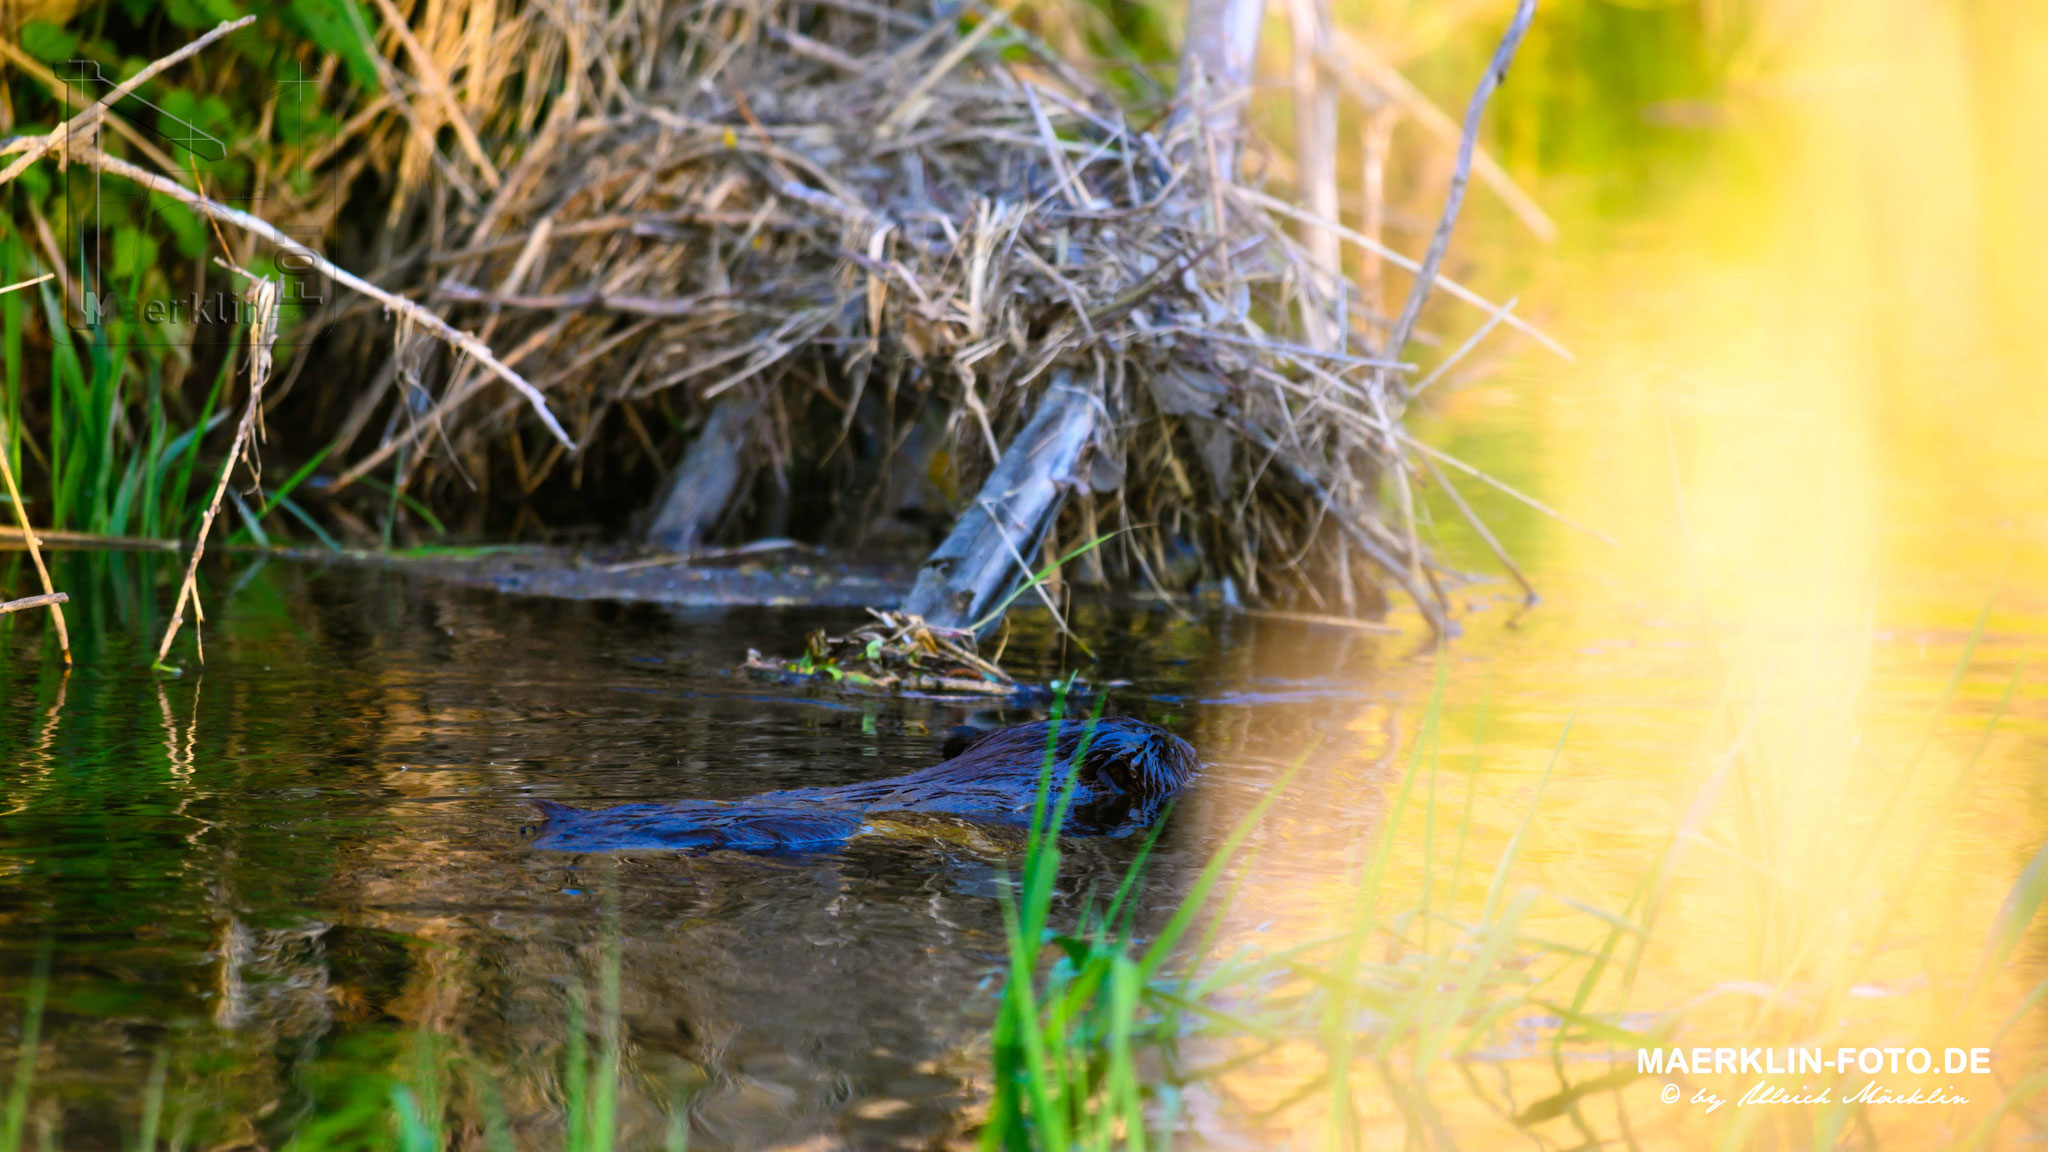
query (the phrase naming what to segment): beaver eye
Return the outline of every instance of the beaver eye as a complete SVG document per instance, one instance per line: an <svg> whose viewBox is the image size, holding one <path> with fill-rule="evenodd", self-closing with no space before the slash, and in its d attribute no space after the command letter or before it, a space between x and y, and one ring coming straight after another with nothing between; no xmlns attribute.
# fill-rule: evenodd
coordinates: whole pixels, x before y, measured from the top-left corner
<svg viewBox="0 0 2048 1152"><path fill-rule="evenodd" d="M942 760L950 760L958 757L991 732L975 728L963 724L950 730L942 747Z"/></svg>

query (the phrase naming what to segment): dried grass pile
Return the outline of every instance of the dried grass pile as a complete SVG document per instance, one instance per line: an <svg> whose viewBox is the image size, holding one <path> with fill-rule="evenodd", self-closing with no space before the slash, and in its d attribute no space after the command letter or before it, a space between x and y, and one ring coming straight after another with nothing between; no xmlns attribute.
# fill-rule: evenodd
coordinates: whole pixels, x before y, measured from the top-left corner
<svg viewBox="0 0 2048 1152"><path fill-rule="evenodd" d="M594 457L637 454L665 466L671 430L696 428L722 399L746 412L750 466L781 477L844 468L855 421L880 424L884 451L904 452L919 419L943 421L946 449L930 458L951 494L970 494L1055 378L1086 389L1106 414L1081 491L1067 502L1043 555L1113 533L1069 578L1186 584L1192 570L1251 601L1322 612L1366 612L1389 581L1441 622L1442 574L1415 534L1408 475L1418 468L1398 423L1410 394L1378 349L1392 324L1360 314L1284 226L1290 209L1229 176L1207 118L1166 106L1139 124L1102 81L1071 66L1007 14L971 3L943 14L863 0L647 0L615 6L560 0L493 24L489 5L435 5L386 27L384 45L412 74L390 76L389 152L421 191L393 213L421 241L393 265L431 290L425 301L483 339L543 391L580 451L519 431L531 408L487 372L437 367L438 344L406 345L346 421L344 449L381 416L383 436L357 450L345 481L390 467L427 499L508 470L527 491ZM848 494L840 538L859 534L860 500Z"/></svg>

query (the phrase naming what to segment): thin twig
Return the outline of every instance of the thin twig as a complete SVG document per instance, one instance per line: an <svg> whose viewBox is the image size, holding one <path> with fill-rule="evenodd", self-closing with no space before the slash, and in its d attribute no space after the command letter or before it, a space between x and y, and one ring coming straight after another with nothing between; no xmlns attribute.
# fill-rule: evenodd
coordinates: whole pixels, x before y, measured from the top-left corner
<svg viewBox="0 0 2048 1152"><path fill-rule="evenodd" d="M7 430L4 419L0 419L0 480L4 480L5 488L45 595L57 595L43 558L37 536L29 521L26 506L15 480L6 450ZM70 666L72 662L65 619L60 601L52 601L50 605L60 647L66 666Z"/></svg>
<svg viewBox="0 0 2048 1152"><path fill-rule="evenodd" d="M1394 265L1412 273L1420 273L1420 263L1372 238L1335 222L1321 219L1279 199L1249 188L1236 188L1234 194L1277 215L1328 229L1346 241L1378 255ZM1576 357L1559 341L1518 316L1503 316L1504 322L1527 335L1564 360L1576 363ZM1439 274L1435 278L1436 285L1452 296L1492 315L1501 313L1502 309L1451 278Z"/></svg>
<svg viewBox="0 0 2048 1152"><path fill-rule="evenodd" d="M1273 439L1242 419L1237 426L1241 434L1272 454L1273 458L1318 505L1331 511L1339 527L1359 550L1406 592L1430 626L1433 636L1442 637L1450 634L1442 606L1415 581L1408 567L1400 563L1367 534L1356 518L1340 508L1330 490L1291 455L1283 451Z"/></svg>
<svg viewBox="0 0 2048 1152"><path fill-rule="evenodd" d="M450 300L524 310L605 311L648 317L681 319L702 316L708 309L739 299L731 294L665 298L630 295L609 295L599 291L529 295L493 292L451 280L442 282L435 292L437 296Z"/></svg>
<svg viewBox="0 0 2048 1152"><path fill-rule="evenodd" d="M30 145L22 156L0 172L0 185L6 185L53 148L67 144L76 133L87 126L102 112L169 67L190 57L217 40L256 21L254 14L232 21L224 22L205 34L168 55L146 65L133 76L115 87L109 94Z"/></svg>
<svg viewBox="0 0 2048 1152"><path fill-rule="evenodd" d="M4 295L36 285L53 278L55 273L45 273L40 276L31 279L0 287L0 295Z"/></svg>
<svg viewBox="0 0 2048 1152"><path fill-rule="evenodd" d="M40 61L28 55L15 42L0 36L0 61L20 71L61 101L68 98L71 87ZM147 134L133 126L115 110L106 108L106 124L142 155L163 170L174 170L177 166L170 157L154 145ZM0 151L12 154L32 145L40 136L11 139Z"/></svg>
<svg viewBox="0 0 2048 1152"><path fill-rule="evenodd" d="M1514 561L1483 520L1470 506L1445 474L1429 456L1423 455L1420 459L1453 503L1500 563L1523 590L1525 607L1535 605L1539 598L1534 586Z"/></svg>
<svg viewBox="0 0 2048 1152"><path fill-rule="evenodd" d="M46 606L54 607L69 602L68 594L63 592L51 592L0 603L0 615Z"/></svg>
<svg viewBox="0 0 2048 1152"><path fill-rule="evenodd" d="M1430 374L1407 390L1406 399L1410 401L1420 395L1475 349L1512 311L1518 302L1518 298L1511 298L1494 313L1458 348L1433 369Z"/></svg>
<svg viewBox="0 0 2048 1152"><path fill-rule="evenodd" d="M188 601L193 605L195 622L204 622L196 590L197 569L204 552L207 536L217 515L234 468L242 460L261 411L262 390L271 370L271 349L276 338L280 307L278 282L235 269L251 282L249 297L255 316L249 335L249 397L200 524L191 555L170 618L156 657L156 664L163 665L184 619L183 610ZM199 658L204 661L202 645Z"/></svg>
<svg viewBox="0 0 2048 1152"><path fill-rule="evenodd" d="M881 120L881 134L885 137L900 135L914 126L922 114L924 98L941 80L964 60L991 34L1009 22L1009 15L1021 0L999 0L998 4L973 30L963 37L938 61L922 74L917 82L900 98L892 111Z"/></svg>
<svg viewBox="0 0 2048 1152"><path fill-rule="evenodd" d="M569 451L575 451L575 443L553 415L541 393L522 376L501 362L487 346L470 334L455 329L439 315L406 298L390 293L352 274L260 218L222 205L177 183L91 148L72 149L72 157L99 170L123 177L176 200L205 215L258 236L306 262L332 280L373 299L477 361L522 394L545 428Z"/></svg>
<svg viewBox="0 0 2048 1152"><path fill-rule="evenodd" d="M1487 102L1502 81L1535 13L1536 0L1519 0L1515 14L1469 103L1459 147L1457 161L1442 214L1402 312L1391 331L1386 347L1388 355L1397 356L1410 336L1438 275L1462 202L1470 174L1476 142Z"/></svg>
<svg viewBox="0 0 2048 1152"><path fill-rule="evenodd" d="M1602 533L1573 521L1546 504L1477 468L1430 446L1404 432L1398 434L1404 444L1472 476L1565 525L1612 546L1619 546L1618 541Z"/></svg>
<svg viewBox="0 0 2048 1152"><path fill-rule="evenodd" d="M1424 129L1455 147L1461 138L1457 124L1390 64L1380 59L1369 47L1345 29L1339 28L1318 50L1318 62L1336 78L1343 90L1369 112L1389 102L1407 111ZM1532 234L1547 243L1556 239L1557 226L1484 147L1475 148L1473 170L1483 183L1487 183ZM1357 75L1361 71L1371 74L1369 80Z"/></svg>

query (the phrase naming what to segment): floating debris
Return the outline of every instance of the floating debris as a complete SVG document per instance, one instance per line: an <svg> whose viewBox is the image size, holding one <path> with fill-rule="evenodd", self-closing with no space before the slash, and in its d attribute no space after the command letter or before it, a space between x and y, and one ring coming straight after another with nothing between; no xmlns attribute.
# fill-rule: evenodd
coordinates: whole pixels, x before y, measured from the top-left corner
<svg viewBox="0 0 2048 1152"><path fill-rule="evenodd" d="M972 631L935 627L916 615L869 609L874 621L842 636L830 636L821 628L810 635L804 655L794 660L766 658L751 648L741 670L750 675L784 681L799 680L827 683L846 691L860 693L922 692L1008 696L1024 690L1011 676L976 652Z"/></svg>

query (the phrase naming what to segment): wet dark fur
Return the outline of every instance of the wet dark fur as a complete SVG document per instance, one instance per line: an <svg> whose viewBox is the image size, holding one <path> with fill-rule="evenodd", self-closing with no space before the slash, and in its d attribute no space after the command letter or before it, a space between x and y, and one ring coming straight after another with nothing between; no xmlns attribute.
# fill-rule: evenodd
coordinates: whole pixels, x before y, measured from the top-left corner
<svg viewBox="0 0 2048 1152"><path fill-rule="evenodd" d="M758 850L829 847L859 832L867 814L894 812L939 813L1003 823L1028 824L1051 737L1053 797L1073 779L1074 792L1064 829L1069 834L1105 833L1147 825L1200 768L1194 748L1165 730L1135 719L1105 719L1092 724L1076 721L1036 723L976 734L954 733L945 744L945 761L917 772L862 784L770 792L734 802L682 801L670 804L632 804L591 812L545 801L536 802L549 821L535 847L565 851L660 850L719 848Z"/></svg>

